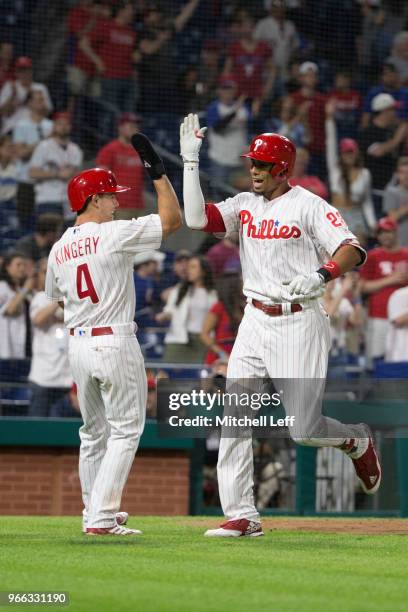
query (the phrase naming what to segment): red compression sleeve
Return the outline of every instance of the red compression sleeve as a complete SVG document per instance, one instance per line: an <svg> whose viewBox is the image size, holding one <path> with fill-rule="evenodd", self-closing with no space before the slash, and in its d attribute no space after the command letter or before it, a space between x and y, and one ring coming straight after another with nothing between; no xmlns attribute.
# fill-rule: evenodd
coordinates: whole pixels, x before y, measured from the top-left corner
<svg viewBox="0 0 408 612"><path fill-rule="evenodd" d="M221 214L219 210L215 204L211 203L205 205L205 212L208 220L207 224L202 231L210 233L222 233L226 232L226 228Z"/></svg>

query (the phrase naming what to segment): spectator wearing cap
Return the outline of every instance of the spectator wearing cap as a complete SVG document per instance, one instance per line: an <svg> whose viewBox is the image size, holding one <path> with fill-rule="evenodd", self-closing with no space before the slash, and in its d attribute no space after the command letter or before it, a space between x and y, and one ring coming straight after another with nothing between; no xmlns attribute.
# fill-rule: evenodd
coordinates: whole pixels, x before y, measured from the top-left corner
<svg viewBox="0 0 408 612"><path fill-rule="evenodd" d="M299 74L300 88L290 95L298 109L298 113L307 117L310 133L310 141L307 147L311 157L310 162L310 169L312 174L316 174L323 180L326 173L324 152L325 148L325 111L326 97L321 93L317 89L319 78L319 70L317 65L313 62L308 61L301 64L299 68Z"/></svg>
<svg viewBox="0 0 408 612"><path fill-rule="evenodd" d="M15 78L6 82L0 90L0 113L3 118L2 133L6 133L12 131L18 121L27 116L28 112L26 105L28 95L31 90L41 91L43 93L47 108L48 114L52 109L52 102L47 87L41 83L33 82L33 75L32 62L31 58L22 56L18 58L15 63Z"/></svg>
<svg viewBox="0 0 408 612"><path fill-rule="evenodd" d="M78 145L72 142L70 138L72 126L70 113L64 112L59 112L54 115L53 133L51 137L40 142L35 149L29 163L29 177L35 181L35 201L37 214L50 213L63 215L66 220L71 219L72 215L67 198L67 185L69 181L81 168L84 155Z"/></svg>
<svg viewBox="0 0 408 612"><path fill-rule="evenodd" d="M155 284L162 265L165 258L165 254L158 251L146 251L135 256L134 263L134 280L136 296L136 304L135 321L142 332L144 328L156 325L153 310L153 299L155 288Z"/></svg>
<svg viewBox="0 0 408 612"><path fill-rule="evenodd" d="M328 94L328 99L336 101L334 120L335 118L339 138L348 137L356 138L357 134L362 107L362 98L360 93L356 90L352 88L352 82L351 75L344 71L340 71L335 74L334 87Z"/></svg>
<svg viewBox="0 0 408 612"><path fill-rule="evenodd" d="M223 72L228 75L233 73L238 85L238 95L251 102L251 112L254 117L258 116L262 106L272 92L276 77L276 68L272 60L272 54L270 46L264 42L256 40L254 36L255 26L254 18L249 14L242 11L240 17L234 25L238 39L229 46Z"/></svg>
<svg viewBox="0 0 408 612"><path fill-rule="evenodd" d="M209 143L208 155L210 162L210 173L214 181L213 189L215 198L219 197L221 191L216 182L230 183L231 174L241 167L240 155L246 146L248 138L248 122L250 118L250 112L245 104L246 96L242 93L238 98L238 84L233 75L225 75L220 77L218 89L218 97L207 109L207 125L209 129L208 139Z"/></svg>
<svg viewBox="0 0 408 612"><path fill-rule="evenodd" d="M37 284L37 290L30 304L30 317L32 328L32 360L28 379L31 385L31 399L28 415L35 417L44 417L49 416L53 404L67 394L73 382L68 359L68 331L64 325L64 314L58 302L50 302L44 291L47 266L47 259L45 258L39 262Z"/></svg>
<svg viewBox="0 0 408 612"><path fill-rule="evenodd" d="M362 157L359 150L359 144L352 138L342 138L338 144L336 124L334 118L338 100L332 99L326 104L326 159L332 203L341 213L350 230L359 236L360 240L365 238L369 232L374 232L377 224L371 193L371 175L369 170L363 167Z"/></svg>
<svg viewBox="0 0 408 612"><path fill-rule="evenodd" d="M53 122L47 116L49 111L44 94L41 90L31 89L27 98L27 116L17 121L12 134L16 155L20 161L19 183L17 196L20 221L21 227L26 228L32 226L32 220L35 200L34 195L34 186L32 181L29 176L29 162L32 154L38 143L51 135L53 128Z"/></svg>
<svg viewBox="0 0 408 612"><path fill-rule="evenodd" d="M57 240L62 227L62 217L51 213L47 213L38 216L35 221L35 225L34 232L22 237L16 244L16 250L29 260L36 263L42 259L47 258L52 246Z"/></svg>
<svg viewBox="0 0 408 612"><path fill-rule="evenodd" d="M320 197L326 200L328 199L328 189L324 182L317 176L312 174L308 174L308 170L310 158L310 155L307 149L302 148L298 148L296 152L296 158L294 168L289 182L291 186L296 186L298 185Z"/></svg>
<svg viewBox="0 0 408 612"><path fill-rule="evenodd" d="M390 297L396 290L406 286L408 282L408 249L399 245L397 233L398 227L396 221L390 217L383 217L378 223L377 236L380 246L369 251L367 261L361 270L362 283L361 288L362 293L368 295L368 315L366 335L366 350L368 366L372 366L373 360L384 356L386 347L386 339L389 327L387 307Z"/></svg>
<svg viewBox="0 0 408 612"><path fill-rule="evenodd" d="M372 87L368 92L364 99L362 120L362 127L364 128L368 126L370 122L371 113L375 112L372 105L374 98L383 93L388 94L399 104L396 107L398 117L402 120L408 120L408 87L401 86L401 78L395 63L394 59L389 59L383 63L380 83Z"/></svg>
<svg viewBox="0 0 408 612"><path fill-rule="evenodd" d="M382 191L393 176L396 162L400 154L407 132L407 122L399 122L396 113L397 102L389 93L380 93L374 97L371 103L372 117L370 124L362 131L359 139L360 149L364 157L366 167L371 171L373 189ZM377 194L374 198L377 215L381 210L381 198Z"/></svg>
<svg viewBox="0 0 408 612"><path fill-rule="evenodd" d="M388 59L392 61L395 67L398 71L401 81L402 86L408 87L408 31L404 31L400 32L394 37L391 56Z"/></svg>
<svg viewBox="0 0 408 612"><path fill-rule="evenodd" d="M118 194L118 199L120 207L116 213L116 219L132 219L143 213L145 205L143 192L144 182L144 168L142 163L140 157L131 144L131 137L138 132L140 119L136 114L127 112L121 115L118 122L118 134L117 138L108 143L97 153L96 165L113 171L119 182L132 188L129 192Z"/></svg>
<svg viewBox="0 0 408 612"><path fill-rule="evenodd" d="M408 247L408 157L405 156L398 159L396 174L397 184L390 184L385 190L383 202L383 208L384 212L395 220L398 224L398 230L400 244L404 247Z"/></svg>
<svg viewBox="0 0 408 612"><path fill-rule="evenodd" d="M269 15L257 22L255 29L254 36L255 40L265 42L272 48L274 63L278 70L278 74L281 79L286 80L290 62L295 56L300 46L300 39L294 23L286 18L286 4L285 0L271 0L269 8Z"/></svg>

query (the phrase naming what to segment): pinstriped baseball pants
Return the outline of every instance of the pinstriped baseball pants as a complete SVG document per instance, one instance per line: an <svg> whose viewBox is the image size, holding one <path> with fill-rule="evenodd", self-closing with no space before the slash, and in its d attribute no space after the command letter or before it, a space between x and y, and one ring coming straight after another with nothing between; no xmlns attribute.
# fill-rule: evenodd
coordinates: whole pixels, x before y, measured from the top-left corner
<svg viewBox="0 0 408 612"><path fill-rule="evenodd" d="M287 415L296 417L294 426L289 428L290 436L298 443L313 446L338 446L351 437L366 437L367 433L363 425L346 425L338 421L322 415L322 402L330 345L329 318L317 301L308 304L303 311L272 318L248 303L229 361L227 376L227 391L233 391L234 384L242 388L249 385L252 391L260 390L263 379L270 377L277 391L283 392L281 396ZM253 454L251 437L225 437L221 436L217 469L220 498L224 514L227 519L245 518L258 521L260 516L255 507L253 492ZM253 379L246 383L244 379ZM257 383L260 389L255 389Z"/></svg>
<svg viewBox="0 0 408 612"><path fill-rule="evenodd" d="M115 523L115 513L119 511L122 493L130 471L145 423L147 384L143 357L132 326L123 326L124 332L112 335L89 337L70 337L69 356L73 376L78 388L78 398L84 423L79 432L81 441L79 463L79 471L84 509L88 527L112 527Z"/></svg>

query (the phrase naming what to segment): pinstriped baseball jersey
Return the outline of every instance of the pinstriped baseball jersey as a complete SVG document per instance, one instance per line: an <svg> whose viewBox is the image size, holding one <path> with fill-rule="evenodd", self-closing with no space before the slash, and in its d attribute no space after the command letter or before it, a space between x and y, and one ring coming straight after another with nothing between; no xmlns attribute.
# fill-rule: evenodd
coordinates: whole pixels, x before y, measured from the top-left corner
<svg viewBox="0 0 408 612"><path fill-rule="evenodd" d="M270 201L257 194L245 192L216 204L223 218L227 233L239 232L241 258L245 296L267 302L280 293L283 301L289 301L290 296L282 287L282 283L287 283L299 274L309 274L317 269L329 259L342 244L348 242L360 248L365 259L365 251L360 247L354 234L350 232L338 211L322 199L297 185L283 195Z"/></svg>
<svg viewBox="0 0 408 612"><path fill-rule="evenodd" d="M64 301L64 319L67 327L88 327L129 323L133 321L135 309L135 294L133 276L133 260L136 253L159 248L162 240L162 227L159 215L153 214L129 221L115 221L99 224L91 222L69 228L54 245L49 256L45 290L48 297L55 300Z"/></svg>

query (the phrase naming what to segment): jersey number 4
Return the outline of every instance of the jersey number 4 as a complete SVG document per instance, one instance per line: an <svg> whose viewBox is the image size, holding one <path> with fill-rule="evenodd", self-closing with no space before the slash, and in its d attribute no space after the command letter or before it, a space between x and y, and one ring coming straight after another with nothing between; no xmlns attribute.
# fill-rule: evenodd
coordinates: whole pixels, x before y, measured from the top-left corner
<svg viewBox="0 0 408 612"><path fill-rule="evenodd" d="M78 296L81 300L82 299L89 297L94 305L99 302L99 299L94 286L92 280L88 266L89 265L85 263L80 265L77 267L76 284Z"/></svg>

